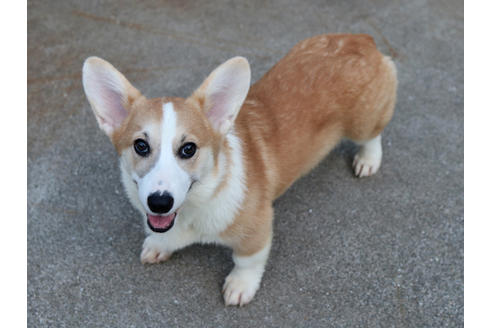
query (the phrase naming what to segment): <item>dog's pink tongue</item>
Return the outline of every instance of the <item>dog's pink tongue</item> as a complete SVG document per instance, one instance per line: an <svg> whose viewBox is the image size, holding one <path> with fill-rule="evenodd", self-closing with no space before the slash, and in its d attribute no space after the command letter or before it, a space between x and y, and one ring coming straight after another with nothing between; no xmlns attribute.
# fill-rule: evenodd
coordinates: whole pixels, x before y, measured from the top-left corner
<svg viewBox="0 0 492 328"><path fill-rule="evenodd" d="M173 214L165 216L157 216L148 214L148 219L151 225L155 228L159 228L163 229L168 227L172 222L174 218L175 214L173 212Z"/></svg>

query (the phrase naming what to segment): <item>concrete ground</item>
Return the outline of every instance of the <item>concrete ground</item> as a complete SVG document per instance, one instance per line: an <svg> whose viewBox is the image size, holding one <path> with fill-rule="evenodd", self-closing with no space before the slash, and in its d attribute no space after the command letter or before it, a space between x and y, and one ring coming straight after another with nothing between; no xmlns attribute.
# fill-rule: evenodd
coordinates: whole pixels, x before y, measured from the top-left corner
<svg viewBox="0 0 492 328"><path fill-rule="evenodd" d="M56 1L28 1L28 326L33 327L459 327L463 325L463 2L454 0L376 1L127 1ZM376 176L360 180L352 175L350 163L356 148L349 142L342 143L310 174L296 183L276 204L275 239L262 284L253 302L244 308L224 307L220 287L232 264L230 250L221 247L196 245L179 252L167 263L151 266L140 265L139 254L144 235L139 216L126 199L119 180L117 156L108 139L98 128L81 86L81 68L84 58L94 54L109 60L149 96L187 96L216 65L237 54L249 58L255 81L298 41L318 33L361 32L372 34L381 50L394 58L399 72L399 98L395 114L383 137L384 157L382 168Z"/></svg>

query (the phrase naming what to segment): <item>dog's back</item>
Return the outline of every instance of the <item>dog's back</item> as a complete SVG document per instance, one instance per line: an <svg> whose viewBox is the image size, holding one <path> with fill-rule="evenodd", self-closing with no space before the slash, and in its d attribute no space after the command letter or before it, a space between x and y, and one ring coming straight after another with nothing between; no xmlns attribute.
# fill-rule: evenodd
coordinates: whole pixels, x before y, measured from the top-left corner
<svg viewBox="0 0 492 328"><path fill-rule="evenodd" d="M392 61L378 51L372 37L365 35L320 35L300 42L263 77L251 87L249 94L237 118L236 127L242 139L248 138L247 145L249 153L257 156L245 156L254 160L262 159L266 164L261 166L269 167L261 180L270 182L271 188L270 192L279 197L297 178L311 169L344 137L357 141L369 140L379 135L391 118L396 98L396 70ZM260 164L250 164L256 167Z"/></svg>

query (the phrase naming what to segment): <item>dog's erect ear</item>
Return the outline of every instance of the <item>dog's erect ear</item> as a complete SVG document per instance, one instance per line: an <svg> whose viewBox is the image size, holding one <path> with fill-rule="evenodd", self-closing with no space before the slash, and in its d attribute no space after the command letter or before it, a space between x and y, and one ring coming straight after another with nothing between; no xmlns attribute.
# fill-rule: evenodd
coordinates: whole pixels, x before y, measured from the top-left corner
<svg viewBox="0 0 492 328"><path fill-rule="evenodd" d="M247 95L250 85L251 74L248 61L242 57L234 57L216 68L193 94L192 96L202 107L209 121L215 130L222 134L226 134L231 128L238 113Z"/></svg>
<svg viewBox="0 0 492 328"><path fill-rule="evenodd" d="M84 90L101 129L109 136L111 137L115 129L119 127L128 114L128 109L132 102L142 94L131 85L125 77L108 62L98 57L90 57L85 60L83 67L83 73L82 77Z"/></svg>

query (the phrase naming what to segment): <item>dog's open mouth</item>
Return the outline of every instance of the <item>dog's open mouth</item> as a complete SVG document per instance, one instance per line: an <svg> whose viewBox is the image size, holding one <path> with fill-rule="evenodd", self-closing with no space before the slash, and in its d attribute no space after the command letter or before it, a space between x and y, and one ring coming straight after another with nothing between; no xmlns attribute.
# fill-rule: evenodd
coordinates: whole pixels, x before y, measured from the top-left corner
<svg viewBox="0 0 492 328"><path fill-rule="evenodd" d="M155 232L161 233L165 232L169 230L173 227L175 218L177 214L177 212L176 212L169 215L155 215L147 214L147 223L150 229Z"/></svg>

